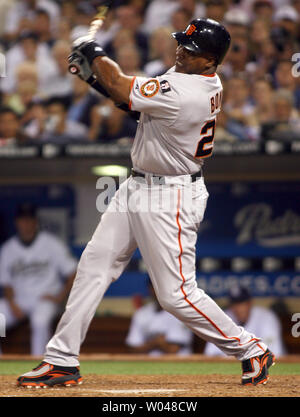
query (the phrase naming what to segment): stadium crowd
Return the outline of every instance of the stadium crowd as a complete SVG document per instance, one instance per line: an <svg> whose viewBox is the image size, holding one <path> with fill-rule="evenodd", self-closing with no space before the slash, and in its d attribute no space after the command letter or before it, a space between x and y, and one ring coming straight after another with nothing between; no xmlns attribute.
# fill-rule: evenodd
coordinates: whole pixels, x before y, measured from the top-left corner
<svg viewBox="0 0 300 417"><path fill-rule="evenodd" d="M105 49L109 56L116 60L126 74L153 77L162 74L173 65L177 43L170 35L175 31L183 31L193 18L208 17L223 23L231 33L232 41L230 50L223 64L218 70L224 84L223 111L219 115L215 139L228 141L263 140L267 138L300 139L300 67L297 72L297 54L300 50L300 0L133 0L125 1L119 0L109 13L103 27L97 34L97 40ZM86 83L68 73L68 57L73 40L86 33L96 10L97 1L67 0L0 0L0 50L3 54L0 83L0 146L11 146L45 142L66 143L72 141L98 142L129 141L134 137L137 122L126 113L114 106L112 102L96 93Z"/></svg>

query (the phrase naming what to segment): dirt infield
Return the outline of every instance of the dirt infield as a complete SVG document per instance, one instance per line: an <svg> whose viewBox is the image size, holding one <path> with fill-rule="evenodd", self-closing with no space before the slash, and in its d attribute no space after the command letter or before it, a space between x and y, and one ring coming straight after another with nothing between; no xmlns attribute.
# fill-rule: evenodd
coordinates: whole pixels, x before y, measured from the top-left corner
<svg viewBox="0 0 300 417"><path fill-rule="evenodd" d="M155 375L151 376L147 375L90 375L84 376L84 382L80 387L66 388L60 387L45 389L28 389L16 387L16 376L7 375L5 376L0 376L0 397L191 397L299 397L300 375L287 376L279 375L271 376L267 385L254 387L244 387L240 385L240 376L234 375Z"/></svg>

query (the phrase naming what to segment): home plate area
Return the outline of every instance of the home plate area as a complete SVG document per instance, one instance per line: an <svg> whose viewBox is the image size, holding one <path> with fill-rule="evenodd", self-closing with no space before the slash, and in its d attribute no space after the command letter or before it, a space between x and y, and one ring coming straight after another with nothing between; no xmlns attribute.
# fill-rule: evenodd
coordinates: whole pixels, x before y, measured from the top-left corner
<svg viewBox="0 0 300 417"><path fill-rule="evenodd" d="M16 377L11 375L6 375L0 376L1 397L118 397L232 397L236 396L241 397L257 397L300 396L299 388L300 384L300 375L273 375L267 385L254 387L244 387L240 385L240 376L236 375L219 375L217 374L207 375L99 375L85 375L83 384L75 387L55 387L47 389L28 389L16 386Z"/></svg>

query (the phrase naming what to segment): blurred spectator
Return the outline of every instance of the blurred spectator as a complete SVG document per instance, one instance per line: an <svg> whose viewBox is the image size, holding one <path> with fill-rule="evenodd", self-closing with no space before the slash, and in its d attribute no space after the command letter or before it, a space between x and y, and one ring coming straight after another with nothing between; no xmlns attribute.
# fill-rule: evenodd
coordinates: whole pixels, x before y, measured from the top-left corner
<svg viewBox="0 0 300 417"><path fill-rule="evenodd" d="M288 140L296 139L300 140L300 120L298 111L294 108L294 100L293 95L290 90L284 89L278 89L273 95L273 100L274 116L272 122L266 123L262 126L262 136L268 139Z"/></svg>
<svg viewBox="0 0 300 417"><path fill-rule="evenodd" d="M120 66L125 75L142 76L146 75L141 71L141 58L138 49L133 45L125 45L116 51L116 60Z"/></svg>
<svg viewBox="0 0 300 417"><path fill-rule="evenodd" d="M300 0L292 0L291 3L294 8L297 12L300 17Z"/></svg>
<svg viewBox="0 0 300 417"><path fill-rule="evenodd" d="M48 98L55 97L70 97L72 93L72 84L73 76L69 73L68 66L68 56L71 52L71 48L69 43L65 41L60 40L55 43L52 49L52 56L48 56L44 63L44 70L42 74L40 74L41 80L40 90L42 95Z"/></svg>
<svg viewBox="0 0 300 417"><path fill-rule="evenodd" d="M123 34L123 30L127 31L131 36L139 51L141 55L141 59L143 64L147 61L148 55L148 41L147 37L141 30L142 17L140 16L135 8L129 5L121 6L116 9L116 21L119 26L119 31L115 36L114 41L109 42L106 46L105 49L108 54L113 57L116 57L116 49L121 47L127 44L126 39L122 39L123 36L119 38L119 42L117 42L118 33L120 32Z"/></svg>
<svg viewBox="0 0 300 417"><path fill-rule="evenodd" d="M160 27L170 26L172 18L173 13L178 9L184 9L191 19L205 17L205 7L203 3L195 0L180 0L176 1L168 0L153 0L148 7L145 14L145 19L144 23L143 28L149 34L156 29Z"/></svg>
<svg viewBox="0 0 300 417"><path fill-rule="evenodd" d="M93 108L91 114L91 125L89 133L89 139L92 141L107 142L124 138L134 138L137 126L137 122L125 112L116 107L112 100L106 99L103 103Z"/></svg>
<svg viewBox="0 0 300 417"><path fill-rule="evenodd" d="M11 7L11 0L1 0L0 3L0 37L2 37L4 32L5 24L6 18L7 20L7 15ZM0 42L1 44L1 40L0 38Z"/></svg>
<svg viewBox="0 0 300 417"><path fill-rule="evenodd" d="M21 130L20 120L18 114L13 111L12 109L3 107L5 108L0 108L0 146L13 146L25 144L27 140L27 136L23 134Z"/></svg>
<svg viewBox="0 0 300 417"><path fill-rule="evenodd" d="M246 38L248 34L248 30L250 22L250 19L249 14L240 9L232 9L228 11L227 11L224 16L224 23L226 27L230 33L233 41L240 38Z"/></svg>
<svg viewBox="0 0 300 417"><path fill-rule="evenodd" d="M274 83L276 88L283 88L289 90L292 94L295 102L294 103L297 108L300 108L300 87L297 83L297 79L293 76L292 71L293 63L287 60L283 60L278 63L274 76Z"/></svg>
<svg viewBox="0 0 300 417"><path fill-rule="evenodd" d="M16 86L18 86L26 82L31 82L35 84L38 84L38 72L36 64L32 62L28 61L24 61L23 63L19 64L17 68L16 69Z"/></svg>
<svg viewBox="0 0 300 417"><path fill-rule="evenodd" d="M87 127L83 124L67 118L67 105L64 100L58 98L54 98L49 100L47 104L47 113L48 117L45 123L45 129L42 135L42 140L52 142L59 143L63 143L67 142L71 140L87 140L88 131Z"/></svg>
<svg viewBox="0 0 300 417"><path fill-rule="evenodd" d="M114 13L113 11L109 11L101 29L97 32L96 37L97 42L104 46L106 49L106 45L112 41L118 32L120 28L119 24L115 21L114 17ZM73 35L74 37L74 32Z"/></svg>
<svg viewBox="0 0 300 417"><path fill-rule="evenodd" d="M274 21L278 24L276 25L280 27L288 32L290 36L296 38L298 34L299 24L299 15L296 9L293 7L289 5L284 5L278 9L274 15Z"/></svg>
<svg viewBox="0 0 300 417"><path fill-rule="evenodd" d="M23 127L23 132L32 140L40 140L45 129L45 124L48 117L47 112L45 105L41 102L31 102L28 106L26 111L22 119Z"/></svg>
<svg viewBox="0 0 300 417"><path fill-rule="evenodd" d="M63 18L59 20L57 31L57 39L70 43L71 43L71 26L68 20Z"/></svg>
<svg viewBox="0 0 300 417"><path fill-rule="evenodd" d="M261 126L263 124L272 121L274 118L273 95L273 91L270 82L262 78L257 80L253 85L252 94L255 106L254 110L256 119L257 119L257 124Z"/></svg>
<svg viewBox="0 0 300 417"><path fill-rule="evenodd" d="M73 91L72 100L68 110L68 119L79 123L82 123L87 126L90 126L90 116L91 110L94 105L98 104L99 100L99 95L94 93L86 82L82 81L79 77L73 77Z"/></svg>
<svg viewBox="0 0 300 417"><path fill-rule="evenodd" d="M36 81L26 80L17 84L16 90L15 94L13 94L5 101L7 106L13 109L17 113L22 116L28 107L31 102L37 97L38 91L38 82Z"/></svg>
<svg viewBox="0 0 300 417"><path fill-rule="evenodd" d="M129 332L126 338L126 343L130 348L133 353L146 353L152 356L159 356L163 354L171 353L181 355L187 355L192 353L192 347L193 333L182 323L172 315L162 309L157 300L151 283L149 279L148 287L151 298L151 302L138 309L133 315L130 327Z"/></svg>
<svg viewBox="0 0 300 417"><path fill-rule="evenodd" d="M151 77L162 74L174 65L177 43L171 36L172 30L166 27L164 28L160 28L154 31L151 36L150 41L150 56L151 60L145 65L144 70L147 75Z"/></svg>
<svg viewBox="0 0 300 417"><path fill-rule="evenodd" d="M17 0L11 7L7 15L6 22L4 30L6 39L11 40L15 40L25 28L27 30L32 30L32 23L34 19L36 9L43 9L48 12L51 18L51 25L53 30L55 30L57 20L58 20L60 11L58 6L55 1L47 0Z"/></svg>
<svg viewBox="0 0 300 417"><path fill-rule="evenodd" d="M78 37L87 35L88 33L89 27L93 17L96 13L96 9L90 2L84 1L86 2L80 2L76 5L77 4L74 5L75 11L75 13L73 17L73 24L74 28L72 32L72 39L74 39Z"/></svg>
<svg viewBox="0 0 300 417"><path fill-rule="evenodd" d="M177 1L178 5L177 7L182 8L188 12L192 18L193 19L201 17L205 17L205 7L202 1L194 0L179 0Z"/></svg>
<svg viewBox="0 0 300 417"><path fill-rule="evenodd" d="M250 88L245 78L241 77L235 77L226 82L226 99L223 105L228 117L228 122L227 126L230 132L241 139L241 140L258 139L259 131L254 114L254 106L250 100Z"/></svg>
<svg viewBox="0 0 300 417"><path fill-rule="evenodd" d="M49 48L44 44L39 43L37 34L33 32L23 32L19 39L19 42L15 44L12 48L8 50L6 57L6 62L7 74L6 78L1 81L1 88L5 93L10 94L14 92L16 88L16 72L21 64L22 64L26 61L36 65L37 74L42 77L45 67L45 62L49 61Z"/></svg>
<svg viewBox="0 0 300 417"><path fill-rule="evenodd" d="M76 24L77 13L76 6L77 2L75 2L71 0L63 0L65 1L61 1L61 5L60 14L61 20L68 22L68 24L73 28Z"/></svg>
<svg viewBox="0 0 300 417"><path fill-rule="evenodd" d="M260 18L261 19L256 19L252 24L250 30L250 46L251 51L252 59L259 59L259 57L261 53L263 43L269 40L270 38L270 27L265 20Z"/></svg>
<svg viewBox="0 0 300 417"><path fill-rule="evenodd" d="M38 37L40 42L45 43L50 47L52 47L55 42L51 29L51 21L50 16L46 10L42 9L38 9L35 14L35 18L33 22L33 29L35 33L36 33Z"/></svg>
<svg viewBox="0 0 300 417"><path fill-rule="evenodd" d="M171 18L171 22L170 22L173 29L173 31L177 32L180 31L184 31L192 19L191 15L186 9L182 8L178 8L172 13ZM156 31L163 30L163 27L156 29L152 32L152 34L156 32Z"/></svg>
<svg viewBox="0 0 300 417"><path fill-rule="evenodd" d="M214 141L222 141L233 142L240 139L239 138L239 137L233 133L231 133L231 127L229 121L228 116L225 111L221 111L218 115L217 118L217 122L216 126L215 131Z"/></svg>
<svg viewBox="0 0 300 417"><path fill-rule="evenodd" d="M227 9L227 7L226 0L207 0L205 4L206 6L206 17L215 20L219 22L223 22L225 13Z"/></svg>
<svg viewBox="0 0 300 417"><path fill-rule="evenodd" d="M247 65L249 61L249 47L247 38L240 37L232 41L231 46L228 53L227 58L221 68L222 74L227 78L235 78L238 74L243 73L247 71Z"/></svg>
<svg viewBox="0 0 300 417"><path fill-rule="evenodd" d="M282 339L280 322L276 315L271 310L258 306L254 306L250 292L245 288L241 286L235 286L229 292L229 307L225 312L234 322L243 327L249 332L264 340L268 347L277 357L282 356L285 352ZM204 354L210 356L224 356L224 353L211 343L207 343L204 350Z"/></svg>
<svg viewBox="0 0 300 417"><path fill-rule="evenodd" d="M263 21L267 24L271 24L273 16L274 10L274 6L271 0L255 0L253 4L253 22L254 22L258 19L264 20Z"/></svg>
<svg viewBox="0 0 300 417"><path fill-rule="evenodd" d="M143 28L146 33L151 34L155 30L162 27L169 26L171 21L171 17L173 13L178 7L177 1L169 0L152 0L147 9L145 14L145 18ZM201 17L203 16L198 16Z"/></svg>
<svg viewBox="0 0 300 417"><path fill-rule="evenodd" d="M223 100L226 113L219 117L220 123L217 134L224 134L226 140L243 139L257 139L268 132L277 135L278 126L274 128L273 89L287 89L292 93L294 102L288 122L294 138L296 134L295 108L300 110L300 78L292 76L292 56L299 51L300 41L299 19L300 13L300 0L147 0L132 0L124 2L119 0L109 12L96 38L110 56L118 61L124 72L129 75L146 75L150 77L161 75L173 66L177 43L171 36L172 31L183 31L192 19L205 16L223 22L231 34L232 42L230 50L218 72L230 87L243 84L235 78L245 78L248 90L246 102L242 104L229 102L239 101L245 92L244 84L234 100L233 93ZM122 136L131 137L135 128L134 121L114 107L101 103L118 122L115 130L107 118L92 108L99 103L100 97L75 81L68 71L67 57L70 51L71 41L80 36L86 35L96 10L96 3L86 1L16 0L8 5L8 0L1 0L0 9L6 15L4 33L0 40L0 48L6 55L6 78L1 78L0 93L3 105L10 107L22 116L22 123L34 138L42 129L41 115L49 110L39 105L31 106L31 102L59 97L70 104L68 119L84 124L89 129L92 140L113 140ZM37 109L38 118L27 119ZM272 79L272 89L267 83ZM285 100L286 113L289 106ZM104 109L104 115L109 113Z"/></svg>
<svg viewBox="0 0 300 417"><path fill-rule="evenodd" d="M76 263L63 243L48 232L40 231L35 207L25 202L18 207L15 221L17 234L4 243L1 249L0 264L0 274L1 284L4 288L4 298L0 300L0 313L5 315L7 329L28 317L30 322L31 330L31 355L42 355L50 337L52 321L59 311L59 307L66 297L71 287L75 275Z"/></svg>

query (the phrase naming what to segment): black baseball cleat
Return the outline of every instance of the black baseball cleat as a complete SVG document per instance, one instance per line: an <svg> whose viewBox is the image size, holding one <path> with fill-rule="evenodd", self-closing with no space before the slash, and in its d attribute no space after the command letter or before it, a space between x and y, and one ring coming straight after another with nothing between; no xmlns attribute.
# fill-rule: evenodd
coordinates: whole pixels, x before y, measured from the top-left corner
<svg viewBox="0 0 300 417"><path fill-rule="evenodd" d="M250 358L250 359L242 361L242 368L243 372L242 379L242 385L253 385L266 384L268 380L269 376L268 374L268 370L271 366L275 364L275 356L271 351L267 349L262 355Z"/></svg>
<svg viewBox="0 0 300 417"><path fill-rule="evenodd" d="M48 363L43 361L35 368L31 371L20 376L17 381L17 385L22 387L31 388L43 388L52 387L55 385L60 385L68 387L71 386L80 385L82 382L82 378L79 372L79 367L66 367L54 365Z"/></svg>

